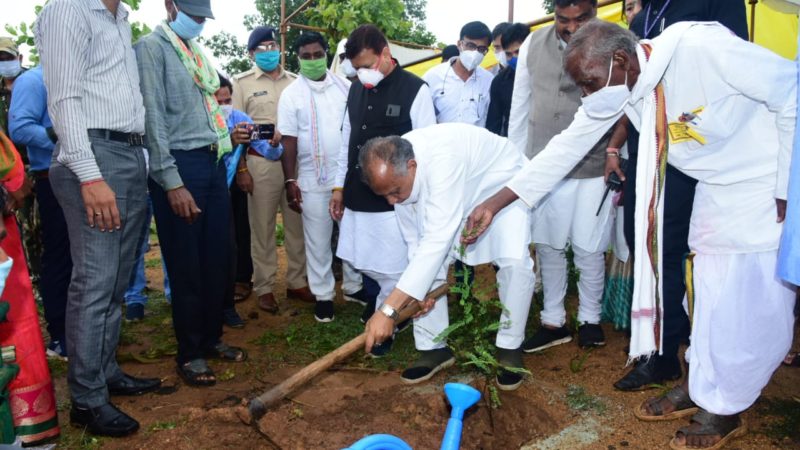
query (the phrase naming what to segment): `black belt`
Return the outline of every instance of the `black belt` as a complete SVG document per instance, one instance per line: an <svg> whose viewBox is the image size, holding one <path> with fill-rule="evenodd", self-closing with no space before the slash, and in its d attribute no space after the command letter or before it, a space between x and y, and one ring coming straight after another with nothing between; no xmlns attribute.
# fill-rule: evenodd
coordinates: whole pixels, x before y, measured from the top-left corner
<svg viewBox="0 0 800 450"><path fill-rule="evenodd" d="M87 132L90 137L98 138L123 143L133 146L143 146L147 144L146 136L142 134L122 132L103 129L88 129Z"/></svg>
<svg viewBox="0 0 800 450"><path fill-rule="evenodd" d="M219 148L219 144L217 143L213 143L208 145L194 149L192 150L195 151L205 151L209 152L214 153L218 152Z"/></svg>

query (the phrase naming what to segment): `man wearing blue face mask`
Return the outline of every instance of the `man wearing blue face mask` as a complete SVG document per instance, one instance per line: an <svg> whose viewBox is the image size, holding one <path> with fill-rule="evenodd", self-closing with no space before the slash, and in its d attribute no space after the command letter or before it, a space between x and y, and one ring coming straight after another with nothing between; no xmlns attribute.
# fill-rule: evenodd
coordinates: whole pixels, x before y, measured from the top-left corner
<svg viewBox="0 0 800 450"><path fill-rule="evenodd" d="M279 306L273 291L278 267L277 250L274 236L278 211L282 212L285 235L285 248L287 256L286 297L311 302L315 301L306 281L306 262L303 229L301 215L290 208L285 193L284 175L280 160L280 151L274 156L251 147L241 159L236 181L240 188L248 194L248 209L251 231L251 253L253 265L253 290L257 298L259 308L273 314L278 312ZM253 68L233 78L233 107L247 114L257 125L274 125L278 123L278 104L282 93L297 77L280 66L280 46L276 39L276 31L273 27L259 26L252 31L248 40L248 52L254 63ZM280 147L281 133L276 129L269 143L272 148Z"/></svg>
<svg viewBox="0 0 800 450"><path fill-rule="evenodd" d="M608 136L593 144L589 153L533 211L533 241L538 256L544 294L544 307L541 314L542 327L523 344L523 350L530 353L572 341L572 330L567 329L564 303L567 287L567 245L572 248L575 264L581 275L578 282L579 299L578 322L579 347L593 347L605 345L605 339L600 320L605 270L604 253L609 243L611 228L611 201L601 202L605 185L603 177ZM550 139L568 127L580 105L581 92L562 67L562 55L573 34L586 22L596 16L597 0L555 0L555 24L530 34L520 48L512 99L508 137L532 159L539 154ZM595 213L602 202L600 212Z"/></svg>
<svg viewBox="0 0 800 450"><path fill-rule="evenodd" d="M492 82L490 90L490 102L487 116L486 129L505 138L508 134L508 127L512 96L519 50L521 45L530 32L530 26L520 23L509 25L500 38L506 66L496 75Z"/></svg>
<svg viewBox="0 0 800 450"><path fill-rule="evenodd" d="M25 69L21 65L22 57L15 42L9 37L0 37L0 129L7 133L8 131L7 127L8 111L11 100L11 93L14 81Z"/></svg>
<svg viewBox="0 0 800 450"><path fill-rule="evenodd" d="M205 360L213 358L236 362L244 361L248 354L242 349L222 343L223 303L233 285L231 270L231 209L223 158L232 151L232 142L224 113L214 96L220 85L217 73L194 40L202 31L206 19L213 18L209 0L166 0L167 19L136 44L142 95L146 109L145 124L148 133L151 171L149 186L161 249L170 279L173 324L178 344L177 371L186 384L193 386L211 386L217 379Z"/></svg>

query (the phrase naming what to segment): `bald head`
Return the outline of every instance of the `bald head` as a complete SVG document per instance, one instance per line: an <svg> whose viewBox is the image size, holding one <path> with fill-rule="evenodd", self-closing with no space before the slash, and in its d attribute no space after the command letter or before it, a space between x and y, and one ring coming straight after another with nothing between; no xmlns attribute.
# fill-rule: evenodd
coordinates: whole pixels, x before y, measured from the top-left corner
<svg viewBox="0 0 800 450"><path fill-rule="evenodd" d="M363 181L378 195L385 197L390 204L401 203L409 197L412 189L416 170L416 164L413 148L410 142L398 136L389 136L370 139L362 147L359 154L359 165L362 170Z"/></svg>
<svg viewBox="0 0 800 450"><path fill-rule="evenodd" d="M637 37L630 31L612 23L597 19L592 19L580 28L572 37L565 52L564 59L565 68L576 83L587 95L597 91L605 85L608 80L609 66L613 59L613 64L616 70L628 71L629 86L633 85L638 77L639 69L636 53Z"/></svg>

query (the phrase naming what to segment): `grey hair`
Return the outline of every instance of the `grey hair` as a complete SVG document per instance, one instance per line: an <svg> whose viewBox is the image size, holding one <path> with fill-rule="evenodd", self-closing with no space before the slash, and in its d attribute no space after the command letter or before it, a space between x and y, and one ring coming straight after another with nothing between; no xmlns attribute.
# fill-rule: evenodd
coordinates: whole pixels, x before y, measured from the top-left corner
<svg viewBox="0 0 800 450"><path fill-rule="evenodd" d="M392 136L372 138L363 145L359 153L359 159L358 163L361 168L362 178L365 183L371 185L367 168L375 159L381 161L392 167L395 176L404 176L407 172L407 163L411 160L415 158L413 147L409 141L399 136L393 135Z"/></svg>
<svg viewBox="0 0 800 450"><path fill-rule="evenodd" d="M608 63L616 51L622 50L635 58L638 39L634 33L616 24L594 18L588 21L573 34L565 51L564 63L575 57L580 57L585 62L591 61Z"/></svg>

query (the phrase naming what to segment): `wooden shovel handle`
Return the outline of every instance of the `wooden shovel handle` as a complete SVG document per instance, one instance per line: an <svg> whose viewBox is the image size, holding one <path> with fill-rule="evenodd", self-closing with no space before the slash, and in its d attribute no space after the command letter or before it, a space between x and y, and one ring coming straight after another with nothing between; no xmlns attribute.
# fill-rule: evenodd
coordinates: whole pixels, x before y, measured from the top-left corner
<svg viewBox="0 0 800 450"><path fill-rule="evenodd" d="M251 400L248 404L248 409L252 419L258 420L273 406L318 375L334 365L344 360L364 347L366 339L365 332L361 334L319 359L305 367L265 393ZM408 319L415 315L420 309L420 302L412 301L399 312L398 323ZM426 298L437 298L447 294L449 290L448 285L444 284L426 294Z"/></svg>

